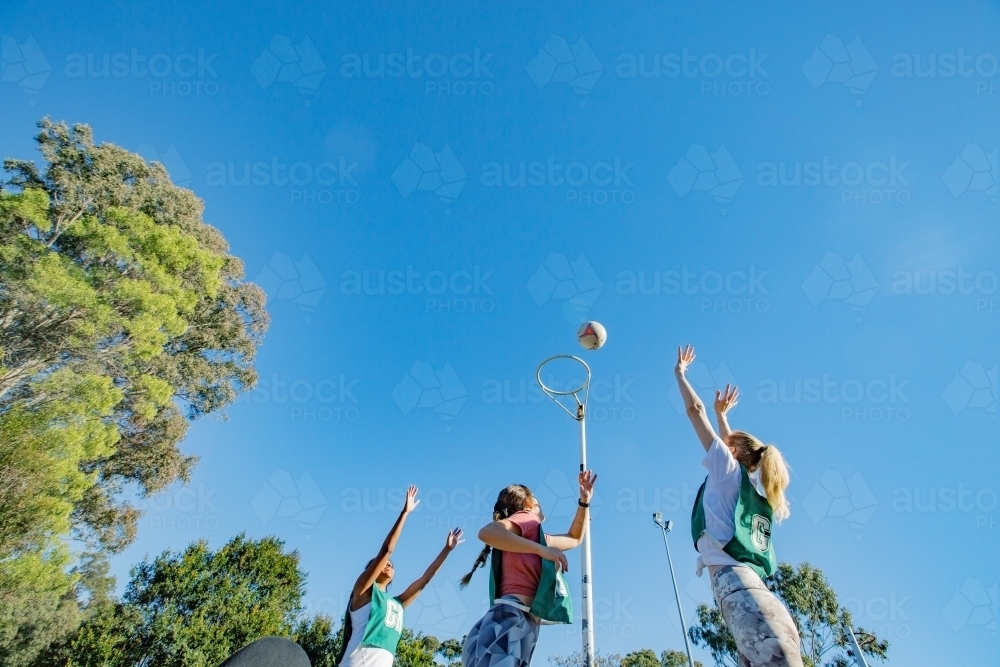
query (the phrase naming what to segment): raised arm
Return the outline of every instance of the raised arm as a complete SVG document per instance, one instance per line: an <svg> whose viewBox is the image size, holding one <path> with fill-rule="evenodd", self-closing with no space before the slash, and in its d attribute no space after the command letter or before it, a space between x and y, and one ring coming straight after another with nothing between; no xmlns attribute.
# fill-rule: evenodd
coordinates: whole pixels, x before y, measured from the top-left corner
<svg viewBox="0 0 1000 667"><path fill-rule="evenodd" d="M397 597L405 609L420 593L433 578L453 549L464 542L463 532L460 528L456 528L448 533L445 546L423 574Z"/></svg>
<svg viewBox="0 0 1000 667"><path fill-rule="evenodd" d="M727 415L728 411L737 405L739 393L737 387L727 384L724 391L717 390L714 404L714 408L719 429L719 435L725 441L732 432L728 422Z"/></svg>
<svg viewBox="0 0 1000 667"><path fill-rule="evenodd" d="M418 491L417 487L411 485L408 490L403 509L384 541L377 555L356 581L352 592L354 596L361 595L372 586L390 558L399 539L408 514L412 512L420 502L416 497Z"/></svg>
<svg viewBox="0 0 1000 667"><path fill-rule="evenodd" d="M707 451L710 447L712 442L717 437L707 416L704 404L687 380L685 374L689 365L696 358L692 346L688 345L683 348L678 347L678 360L675 369L675 375L688 417L703 447Z"/></svg>
<svg viewBox="0 0 1000 667"><path fill-rule="evenodd" d="M578 547L583 539L589 519L589 505L593 495L593 489L598 475L588 470L579 473L579 483L580 499L576 513L569 529L566 534L552 535L547 535L547 542L549 546L565 551Z"/></svg>

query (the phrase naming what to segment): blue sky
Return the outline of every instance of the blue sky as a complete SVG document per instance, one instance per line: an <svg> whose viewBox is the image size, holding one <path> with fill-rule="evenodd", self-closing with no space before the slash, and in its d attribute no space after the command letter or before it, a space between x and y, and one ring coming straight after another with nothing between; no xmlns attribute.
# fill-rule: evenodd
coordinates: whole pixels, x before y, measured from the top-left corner
<svg viewBox="0 0 1000 667"><path fill-rule="evenodd" d="M793 517L775 532L780 560L820 566L859 622L892 642L890 664L1000 664L996 604L1000 534L996 376L1000 315L997 187L999 14L993 3L824 3L820 6L639 3L626 9L593 3L474 7L447 1L413 10L394 5L252 2L230 9L190 2L88 5L7 3L0 11L4 66L0 88L0 153L34 158L33 123L43 116L92 124L97 137L163 161L175 179L205 199L205 219L222 230L254 279L268 290L272 325L258 358L261 386L228 411L228 420L205 419L192 427L183 449L202 458L190 485L150 501L135 544L113 562L120 586L135 561L204 537L215 547L240 532L278 535L303 555L309 609L340 615L357 572L378 548L408 483L419 484L424 498L396 554L400 586L423 571L454 524L472 533L408 617L410 627L443 636L463 635L485 607L486 577L459 593L455 584L476 556L475 528L486 520L498 489L517 480L533 487L548 508L550 532L567 524L577 457L575 424L534 389L534 367L548 355L580 351L572 337L580 320L596 318L610 331L605 349L584 355L595 371L588 440L600 498L593 525L598 647L605 653L683 647L661 541L649 515L658 509L678 525L671 541L688 620L710 592L694 575L687 516L702 474L698 444L676 403L671 370L677 344L691 342L700 356L691 375L704 390L736 380L744 396L731 421L782 448L793 468ZM578 629L545 628L537 654L540 659L579 647Z"/></svg>

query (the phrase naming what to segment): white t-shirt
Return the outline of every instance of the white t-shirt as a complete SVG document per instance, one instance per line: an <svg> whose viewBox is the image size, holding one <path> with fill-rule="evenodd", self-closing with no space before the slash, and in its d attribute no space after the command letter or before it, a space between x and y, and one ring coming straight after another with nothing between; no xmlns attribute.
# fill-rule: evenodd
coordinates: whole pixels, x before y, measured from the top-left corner
<svg viewBox="0 0 1000 667"><path fill-rule="evenodd" d="M370 616L371 603L369 602L360 608L351 612L352 633L345 651L345 656L340 667L392 667L394 660L393 654L384 648L360 645Z"/></svg>
<svg viewBox="0 0 1000 667"><path fill-rule="evenodd" d="M740 466L725 443L717 437L712 443L702 462L708 473L703 500L706 525L705 531L696 543L699 554L697 572L699 577L704 566L716 566L735 565L740 564L722 549L735 535L735 509L739 497L741 476ZM761 495L765 495L758 470L749 475L752 484Z"/></svg>

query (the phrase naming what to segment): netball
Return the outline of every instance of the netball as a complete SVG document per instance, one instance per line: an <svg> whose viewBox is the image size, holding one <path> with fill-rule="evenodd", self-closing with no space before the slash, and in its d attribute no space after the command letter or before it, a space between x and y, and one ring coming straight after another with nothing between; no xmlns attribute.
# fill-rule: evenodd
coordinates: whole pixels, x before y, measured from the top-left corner
<svg viewBox="0 0 1000 667"><path fill-rule="evenodd" d="M587 321L581 325L577 334L578 340L581 346L588 350L596 350L600 348L605 344L607 337L607 333L605 327L597 321Z"/></svg>

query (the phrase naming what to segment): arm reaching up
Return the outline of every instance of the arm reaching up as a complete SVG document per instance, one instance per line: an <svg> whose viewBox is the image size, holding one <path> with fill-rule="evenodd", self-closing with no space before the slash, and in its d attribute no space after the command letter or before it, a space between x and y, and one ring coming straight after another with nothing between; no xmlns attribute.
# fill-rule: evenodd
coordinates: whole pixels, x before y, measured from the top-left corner
<svg viewBox="0 0 1000 667"><path fill-rule="evenodd" d="M588 510L593 494L594 485L597 479L597 474L588 470L578 473L580 498L575 516L566 534L547 535L547 542L550 547L556 547L562 551L566 551L578 547L581 543L586 530L589 517Z"/></svg>
<svg viewBox="0 0 1000 667"><path fill-rule="evenodd" d="M678 349L678 359L675 369L675 376L677 380L680 393L688 416L703 448L707 451L717 436L706 414L705 406L688 381L685 375L688 367L695 359L694 349L689 345Z"/></svg>
<svg viewBox="0 0 1000 667"><path fill-rule="evenodd" d="M459 528L455 528L447 535L446 544L439 554L422 575L409 586L398 598L404 608L408 607L433 578L453 549L464 542L463 531Z"/></svg>
<svg viewBox="0 0 1000 667"><path fill-rule="evenodd" d="M737 387L727 384L724 391L717 390L714 405L717 420L719 428L719 435L725 441L732 432L728 423L727 412L738 404L739 391Z"/></svg>
<svg viewBox="0 0 1000 667"><path fill-rule="evenodd" d="M351 594L356 598L364 594L374 583L389 561L400 536L407 517L417 506L420 502L416 497L418 491L417 487L411 485L408 490L403 509L384 541L377 555L368 566L357 580Z"/></svg>

